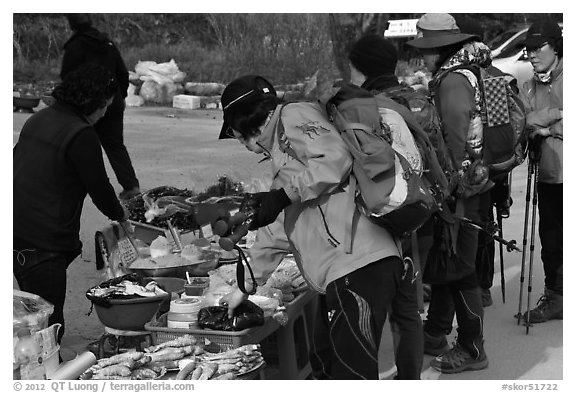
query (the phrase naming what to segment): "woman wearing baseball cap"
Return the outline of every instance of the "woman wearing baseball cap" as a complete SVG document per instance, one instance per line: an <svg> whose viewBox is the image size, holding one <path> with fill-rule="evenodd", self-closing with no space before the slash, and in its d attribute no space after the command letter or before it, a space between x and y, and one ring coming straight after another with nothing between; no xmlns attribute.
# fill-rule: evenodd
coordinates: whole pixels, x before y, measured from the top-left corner
<svg viewBox="0 0 576 393"><path fill-rule="evenodd" d="M527 113L527 129L535 150L540 151L537 184L539 219L539 231L541 243L541 258L544 266L545 282L545 291L536 308L529 311L530 323L538 323L563 318L563 46L562 31L556 22L549 20L543 20L533 23L527 33L525 44L528 57L534 69L534 77L523 84L520 95L526 107Z"/></svg>
<svg viewBox="0 0 576 393"><path fill-rule="evenodd" d="M328 120L319 104L307 102L281 104L272 85L261 76L247 75L232 81L225 89L221 98L224 114L224 122L219 138L235 138L249 150L270 158L273 182L270 192L254 194L258 207L250 228L258 231L254 245L250 248L251 264L258 285L265 283L287 253L293 253L302 274L311 290L326 294L326 316L330 345L327 361L323 366L323 378L338 379L378 379L378 351L383 327L389 308L401 307L414 313L414 318L419 318L417 304L410 280L399 254L399 240L361 214L355 214L354 195L347 183L352 164L352 158L347 147L338 132ZM238 289L222 298L232 312L248 295ZM406 370L399 364L398 378L419 378L420 371ZM245 282L246 292L255 291L251 282ZM328 310L333 314L328 322Z"/></svg>
<svg viewBox="0 0 576 393"><path fill-rule="evenodd" d="M472 64L483 66L490 63L490 50L476 35L462 33L451 14L424 14L417 23L418 37L407 43L421 51L426 68L434 75L429 85L444 128L443 133L454 167L465 173L468 165L481 155L482 128L479 97L467 72L454 72L457 68ZM477 230L467 225L458 225L456 250L460 263L460 278L443 284L432 284L431 296L427 319L424 324L424 352L437 357L431 361L431 367L445 373L457 373L465 371L485 369L488 365L488 359L484 349L483 320L484 316L480 289L475 269L475 263L478 244ZM485 179L457 197L456 210L463 216L474 221L480 221L480 194L486 191L490 184ZM457 343L450 349L445 336L451 332L455 313L458 325Z"/></svg>

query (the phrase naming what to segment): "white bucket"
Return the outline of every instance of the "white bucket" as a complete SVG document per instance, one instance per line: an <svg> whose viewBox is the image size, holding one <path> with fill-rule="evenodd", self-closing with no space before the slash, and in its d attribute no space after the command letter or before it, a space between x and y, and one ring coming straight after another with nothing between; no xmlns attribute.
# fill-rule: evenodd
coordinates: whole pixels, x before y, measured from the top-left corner
<svg viewBox="0 0 576 393"><path fill-rule="evenodd" d="M58 369L59 365L59 352L60 346L58 345L55 350L50 353L44 355L44 359L43 362L45 370L45 374L47 379L52 379L54 372Z"/></svg>

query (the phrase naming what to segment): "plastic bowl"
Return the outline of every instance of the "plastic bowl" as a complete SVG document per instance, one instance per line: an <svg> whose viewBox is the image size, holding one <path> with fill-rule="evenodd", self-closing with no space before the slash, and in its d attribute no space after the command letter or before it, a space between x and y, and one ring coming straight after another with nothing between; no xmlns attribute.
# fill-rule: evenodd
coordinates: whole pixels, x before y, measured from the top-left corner
<svg viewBox="0 0 576 393"><path fill-rule="evenodd" d="M120 330L139 331L143 331L145 323L149 322L159 309L163 301L171 298L171 294L167 293L164 295L149 297L142 297L131 299L109 299L103 300L87 294L88 299L92 301L98 317L101 323L107 327Z"/></svg>
<svg viewBox="0 0 576 393"><path fill-rule="evenodd" d="M33 112L33 108L37 107L40 102L40 98L33 96L25 96L17 97L13 96L13 103L14 111L29 112Z"/></svg>
<svg viewBox="0 0 576 393"><path fill-rule="evenodd" d="M150 277L150 279L156 281L165 291L173 293L180 294L184 292L184 285L188 282L184 279L173 277Z"/></svg>

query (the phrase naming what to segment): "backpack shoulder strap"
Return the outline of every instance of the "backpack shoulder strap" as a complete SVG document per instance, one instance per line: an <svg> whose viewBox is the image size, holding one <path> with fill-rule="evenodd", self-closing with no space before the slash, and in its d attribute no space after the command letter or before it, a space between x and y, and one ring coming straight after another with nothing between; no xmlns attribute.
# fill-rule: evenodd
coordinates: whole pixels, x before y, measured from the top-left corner
<svg viewBox="0 0 576 393"><path fill-rule="evenodd" d="M354 233L360 213L356 205L355 199L356 195L357 187L357 181L354 175L350 173L349 180L349 189L347 205L348 209L353 212L351 218L345 220L344 243L346 247L345 251L348 255L352 253L353 245Z"/></svg>

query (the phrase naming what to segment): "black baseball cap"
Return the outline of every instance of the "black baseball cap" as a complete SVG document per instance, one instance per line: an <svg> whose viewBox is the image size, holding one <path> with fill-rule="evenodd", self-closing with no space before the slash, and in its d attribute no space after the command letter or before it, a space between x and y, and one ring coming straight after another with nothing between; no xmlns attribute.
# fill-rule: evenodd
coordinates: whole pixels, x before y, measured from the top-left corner
<svg viewBox="0 0 576 393"><path fill-rule="evenodd" d="M224 122L219 135L219 139L233 138L227 134L229 127L229 118L239 106L260 101L263 97L271 95L276 96L276 92L273 86L263 77L255 75L245 75L234 80L227 85L221 96L221 104L223 108L223 112Z"/></svg>
<svg viewBox="0 0 576 393"><path fill-rule="evenodd" d="M529 29L525 40L524 45L529 48L534 48L539 47L548 42L553 42L557 40L562 38L562 30L558 24L558 23L548 19L544 19L536 22L531 25Z"/></svg>

